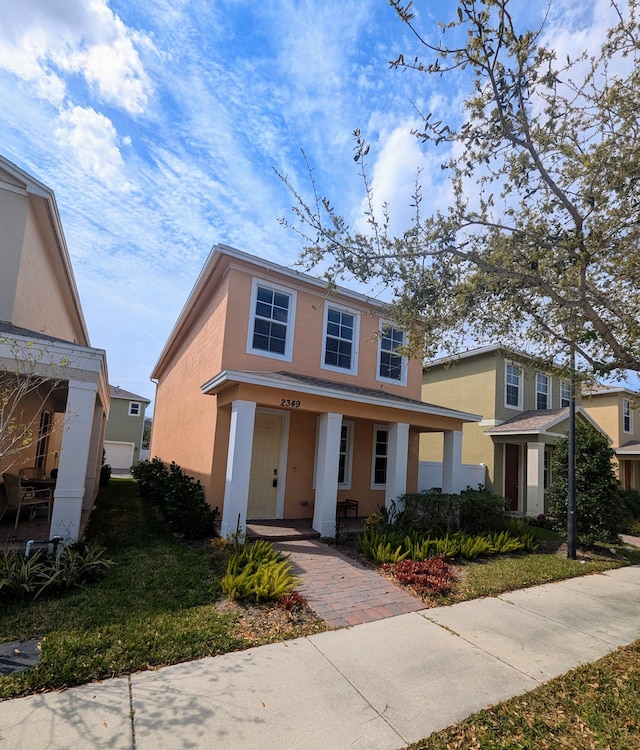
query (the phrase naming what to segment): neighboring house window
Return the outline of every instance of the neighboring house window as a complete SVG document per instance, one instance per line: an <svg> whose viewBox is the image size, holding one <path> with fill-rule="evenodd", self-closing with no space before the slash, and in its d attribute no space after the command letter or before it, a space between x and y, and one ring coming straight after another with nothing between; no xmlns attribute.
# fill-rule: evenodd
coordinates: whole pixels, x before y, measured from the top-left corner
<svg viewBox="0 0 640 750"><path fill-rule="evenodd" d="M247 351L259 355L291 361L293 336L293 322L295 314L295 293L275 286L268 285L254 279L252 291L252 304Z"/></svg>
<svg viewBox="0 0 640 750"><path fill-rule="evenodd" d="M372 478L372 487L382 487L386 485L387 475L388 437L388 427L374 426L374 433L373 457Z"/></svg>
<svg viewBox="0 0 640 750"><path fill-rule="evenodd" d="M378 379L402 384L406 384L406 359L397 351L405 345L405 332L389 324L383 324L381 328L379 336L378 357Z"/></svg>
<svg viewBox="0 0 640 750"><path fill-rule="evenodd" d="M632 423L631 404L628 399L623 399L623 431L626 433L632 433Z"/></svg>
<svg viewBox="0 0 640 750"><path fill-rule="evenodd" d="M521 408L521 368L512 363L506 362L506 381L505 406L515 408Z"/></svg>
<svg viewBox="0 0 640 750"><path fill-rule="evenodd" d="M544 454L544 467L543 484L545 490L550 486L551 482L551 449L545 447Z"/></svg>
<svg viewBox="0 0 640 750"><path fill-rule="evenodd" d="M571 400L571 386L570 382L566 381L561 381L561 389L560 404L561 408L570 406Z"/></svg>
<svg viewBox="0 0 640 750"><path fill-rule="evenodd" d="M548 409L549 407L550 397L549 376L539 373L536 376L536 409L541 410Z"/></svg>
<svg viewBox="0 0 640 750"><path fill-rule="evenodd" d="M129 402L129 410L128 412L129 416L139 416L141 412L141 404L138 402Z"/></svg>
<svg viewBox="0 0 640 750"><path fill-rule="evenodd" d="M325 310L324 337L324 349L322 363L322 368L355 374L357 370L357 346L359 320L357 314L331 305L326 305Z"/></svg>
<svg viewBox="0 0 640 750"><path fill-rule="evenodd" d="M338 479L338 487L341 489L351 489L352 456L353 452L353 422L343 422L341 428Z"/></svg>

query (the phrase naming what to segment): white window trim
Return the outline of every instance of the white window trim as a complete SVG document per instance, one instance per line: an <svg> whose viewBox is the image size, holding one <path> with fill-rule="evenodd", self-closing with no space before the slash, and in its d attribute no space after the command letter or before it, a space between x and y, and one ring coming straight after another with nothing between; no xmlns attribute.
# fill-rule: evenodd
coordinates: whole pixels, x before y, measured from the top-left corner
<svg viewBox="0 0 640 750"><path fill-rule="evenodd" d="M351 420L346 420L342 419L341 427L347 427L347 449L345 467L345 482L337 484L338 490L351 490L353 462L353 453L355 426L355 422ZM318 455L316 450L314 457L314 467L312 487L315 490L317 486L317 463ZM316 446L318 445L319 435L320 419L318 418L316 422Z"/></svg>
<svg viewBox="0 0 640 750"><path fill-rule="evenodd" d="M259 278L253 278L252 282L251 297L251 303L248 327L246 352L249 354L284 361L291 362L293 357L293 351L295 316L297 296L296 291ZM287 329L285 343L285 352L283 355L276 353L254 348L253 343L254 330L257 301L257 291L259 286L273 291L287 295L290 299L289 314L287 322Z"/></svg>
<svg viewBox="0 0 640 750"><path fill-rule="evenodd" d="M509 360L505 360L504 373L504 406L506 409L522 411L523 395L523 370L521 366ZM517 369L519 373L518 394L518 404L516 405L507 404L507 374L508 366L511 366Z"/></svg>
<svg viewBox="0 0 640 750"><path fill-rule="evenodd" d="M560 408L565 408L570 406L571 398L571 384L569 381L563 380L560 386ZM563 389L564 387L568 388L569 392L568 403L563 406Z"/></svg>
<svg viewBox="0 0 640 750"><path fill-rule="evenodd" d="M535 392L536 404L536 411L538 408L537 404L538 396L538 376L542 376L546 377L547 381L547 390L546 395L547 401L547 405L544 409L548 409L552 408L552 378L548 373L540 372L536 374L536 388Z"/></svg>
<svg viewBox="0 0 640 750"><path fill-rule="evenodd" d="M403 335L403 347L406 343L406 332L394 325L389 321L381 319L379 325L376 370L376 381L398 385L407 386L408 357L401 355L401 378L397 379L387 378L380 375L381 360L382 354L382 334L385 327L390 327L397 331L401 331Z"/></svg>
<svg viewBox="0 0 640 750"><path fill-rule="evenodd" d="M320 364L321 369L344 374L357 375L358 371L359 338L360 320L360 312L351 308L327 301L325 301L323 321L323 327ZM325 350L327 334L328 316L328 311L331 309L341 312L345 312L353 316L354 318L351 368L347 369L325 364Z"/></svg>
<svg viewBox="0 0 640 750"><path fill-rule="evenodd" d="M623 399L622 404L622 426L624 434L633 434L633 417L632 412L631 403L629 399ZM625 429L625 410L628 410L629 429Z"/></svg>
<svg viewBox="0 0 640 750"><path fill-rule="evenodd" d="M371 482L370 486L372 490L377 490L386 489L386 482L383 484L375 484L375 470L376 448L376 435L379 430L387 432L387 436L388 438L389 424L374 424L373 428L373 432L371 462ZM387 463L388 461L388 440L387 442ZM388 462L387 464L387 471L388 469Z"/></svg>
<svg viewBox="0 0 640 750"><path fill-rule="evenodd" d="M129 402L128 411L128 416L132 416L137 417L141 416L142 412L141 402L137 401L131 401ZM138 408L138 412L133 414L132 410L132 406L137 404Z"/></svg>

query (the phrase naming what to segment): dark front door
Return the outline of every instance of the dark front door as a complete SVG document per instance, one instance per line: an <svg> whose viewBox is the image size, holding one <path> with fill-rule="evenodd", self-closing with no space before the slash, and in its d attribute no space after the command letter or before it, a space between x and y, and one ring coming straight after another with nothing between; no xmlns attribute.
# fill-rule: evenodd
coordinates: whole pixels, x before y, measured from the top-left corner
<svg viewBox="0 0 640 750"><path fill-rule="evenodd" d="M510 511L519 511L519 486L518 482L519 476L519 446L514 444L505 444L505 496L510 502Z"/></svg>

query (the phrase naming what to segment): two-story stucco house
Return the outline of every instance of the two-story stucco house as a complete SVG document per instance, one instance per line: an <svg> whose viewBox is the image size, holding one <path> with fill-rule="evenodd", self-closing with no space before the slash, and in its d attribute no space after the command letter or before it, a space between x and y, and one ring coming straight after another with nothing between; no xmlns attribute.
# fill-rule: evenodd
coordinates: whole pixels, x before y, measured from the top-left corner
<svg viewBox="0 0 640 750"><path fill-rule="evenodd" d="M463 428L463 462L471 464L483 464L486 469L486 488L509 499L511 511L537 516L545 510L545 490L550 480L551 463L550 458L552 448L557 439L568 432L568 416L571 393L570 383L551 373L540 371L521 354L517 355L498 346L488 346L429 362L424 369L422 395L423 399L483 415L480 423L466 423ZM439 461L441 454L440 443L433 437L423 435L420 451L421 461ZM593 422L580 406L578 397L577 418Z"/></svg>
<svg viewBox="0 0 640 750"><path fill-rule="evenodd" d="M609 437L616 456L620 484L625 489L640 490L640 394L622 386L601 385L585 390L582 401L584 409Z"/></svg>
<svg viewBox="0 0 640 750"><path fill-rule="evenodd" d="M166 462L175 461L204 484L207 502L222 509L222 535L245 529L246 519L311 519L313 528L326 537L335 535L337 502L355 498L361 516L417 487L419 434L433 431L444 435L444 483L453 490L459 457L462 424L476 415L420 401L422 364L406 359L395 350L405 341L403 332L386 324L381 304L363 295L341 288L329 291L322 280L219 244L212 251L151 375L157 382L151 452Z"/></svg>
<svg viewBox="0 0 640 750"><path fill-rule="evenodd" d="M125 390L117 386L110 385L110 408L106 426L104 446L105 452L105 463L109 464L114 474L128 472L131 466L140 460L140 452L142 444L146 408L150 402L147 398Z"/></svg>
<svg viewBox="0 0 640 750"><path fill-rule="evenodd" d="M27 466L49 477L53 469L57 472L50 532L72 542L79 537L84 509L87 516L98 489L102 444L109 399L105 351L91 347L54 195L50 189L6 159L0 156L0 373L4 392L20 397L11 422L5 423L0 438L0 473L13 474ZM17 453L9 442L25 423L28 427L23 445ZM34 387L22 392L15 384L29 378ZM0 508L0 516L8 505L4 494L4 508Z"/></svg>

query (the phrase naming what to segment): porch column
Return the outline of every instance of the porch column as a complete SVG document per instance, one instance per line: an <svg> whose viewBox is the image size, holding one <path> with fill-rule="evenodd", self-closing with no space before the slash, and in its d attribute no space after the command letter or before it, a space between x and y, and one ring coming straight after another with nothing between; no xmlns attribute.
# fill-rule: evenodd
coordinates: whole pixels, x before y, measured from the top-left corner
<svg viewBox="0 0 640 750"><path fill-rule="evenodd" d="M462 465L462 431L454 430L444 430L443 451L442 490L444 494L458 493L464 488L460 486L460 480Z"/></svg>
<svg viewBox="0 0 640 750"><path fill-rule="evenodd" d="M235 400L232 404L223 511L221 525L221 534L223 538L234 534L238 530L243 534L246 530L246 519L248 502L256 403L251 401Z"/></svg>
<svg viewBox="0 0 640 750"><path fill-rule="evenodd" d="M388 432L385 504L387 508L391 508L391 503L406 493L406 486L408 462L408 452L409 424L403 423L389 424Z"/></svg>
<svg viewBox="0 0 640 750"><path fill-rule="evenodd" d="M100 471L102 463L102 454L104 439L104 431L106 421L102 404L95 403L87 467L85 493L83 501L83 510L91 509L99 488Z"/></svg>
<svg viewBox="0 0 640 750"><path fill-rule="evenodd" d="M336 528L337 492L342 414L326 413L320 416L319 423L317 453L317 473L313 525L313 529L325 537L335 538Z"/></svg>
<svg viewBox="0 0 640 750"><path fill-rule="evenodd" d="M526 506L526 514L530 516L535 516L544 513L544 464L545 444L540 442L527 443L527 483Z"/></svg>
<svg viewBox="0 0 640 750"><path fill-rule="evenodd" d="M97 389L97 383L74 381L69 380L64 428L59 461L50 531L50 537L61 536L68 544L75 541L79 538L81 517L85 492L89 453L93 428Z"/></svg>

